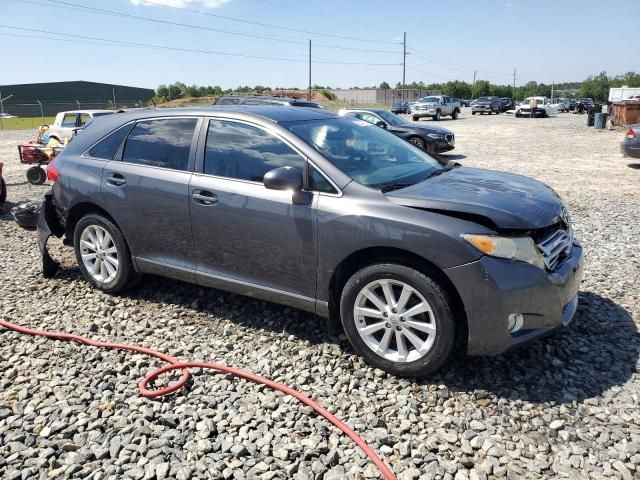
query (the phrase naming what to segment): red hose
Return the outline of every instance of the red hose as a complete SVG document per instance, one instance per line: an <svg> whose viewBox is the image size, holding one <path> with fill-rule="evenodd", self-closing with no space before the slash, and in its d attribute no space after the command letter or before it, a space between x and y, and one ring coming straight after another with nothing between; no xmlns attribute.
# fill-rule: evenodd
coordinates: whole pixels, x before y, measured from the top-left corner
<svg viewBox="0 0 640 480"><path fill-rule="evenodd" d="M139 383L139 391L144 397L153 398L169 394L181 389L190 378L189 368L196 368L211 369L223 372L261 384L295 398L309 406L352 439L374 463L386 480L396 480L395 476L373 449L353 430L318 403L299 392L282 384L248 372L224 365L202 362L180 362L176 359L166 354L150 349L133 345L96 341L79 335L57 332L50 332L28 328L0 319L0 326L19 333L38 336L67 341L75 341L92 346L102 348L133 351L161 359L170 364L152 372ZM148 390L147 384L162 374L173 370L182 370L183 374L177 382L163 389L155 390Z"/></svg>

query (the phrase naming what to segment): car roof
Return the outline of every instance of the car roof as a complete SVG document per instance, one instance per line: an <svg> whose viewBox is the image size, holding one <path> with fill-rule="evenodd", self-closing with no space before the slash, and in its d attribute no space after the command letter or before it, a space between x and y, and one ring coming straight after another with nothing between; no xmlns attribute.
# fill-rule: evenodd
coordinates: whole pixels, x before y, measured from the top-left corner
<svg viewBox="0 0 640 480"><path fill-rule="evenodd" d="M57 113L59 114L80 113L86 113L90 114L95 113L103 113L107 112L111 113L115 113L115 111L114 110L102 109L80 109L82 110L78 110L62 111Z"/></svg>
<svg viewBox="0 0 640 480"><path fill-rule="evenodd" d="M388 112L388 111L384 109L374 108L344 108L343 111L357 111L378 113L383 112ZM403 103L405 102L400 102Z"/></svg>

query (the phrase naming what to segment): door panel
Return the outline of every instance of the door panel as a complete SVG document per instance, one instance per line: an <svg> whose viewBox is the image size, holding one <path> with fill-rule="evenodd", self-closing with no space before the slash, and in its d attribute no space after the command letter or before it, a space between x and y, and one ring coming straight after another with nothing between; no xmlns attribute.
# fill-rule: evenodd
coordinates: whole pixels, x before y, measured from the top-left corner
<svg viewBox="0 0 640 480"><path fill-rule="evenodd" d="M261 184L198 174L194 174L191 180L189 196L193 235L197 256L198 281L213 286L219 286L216 279L223 277L250 284L291 293L311 299L315 298L316 277L316 221L313 195L309 194L303 202L294 204L291 192L268 190ZM203 202L199 197L193 198L194 194L216 197L211 203ZM240 293L251 294L251 288L246 288ZM256 295L262 297L270 297L263 292ZM283 301L274 296L273 301Z"/></svg>
<svg viewBox="0 0 640 480"><path fill-rule="evenodd" d="M180 277L192 281L195 268L195 257L189 219L189 185L195 158L195 148L201 119L194 117L172 117L140 120L132 127L123 145L115 156L116 160L107 162L103 171L101 186L103 198L108 210L123 231L133 256L147 261L137 265L168 265L180 272Z"/></svg>
<svg viewBox="0 0 640 480"><path fill-rule="evenodd" d="M195 265L192 239L190 233L189 210L189 183L192 173L115 161L108 161L103 171L101 188L104 200L109 212L123 231L133 256L193 270Z"/></svg>

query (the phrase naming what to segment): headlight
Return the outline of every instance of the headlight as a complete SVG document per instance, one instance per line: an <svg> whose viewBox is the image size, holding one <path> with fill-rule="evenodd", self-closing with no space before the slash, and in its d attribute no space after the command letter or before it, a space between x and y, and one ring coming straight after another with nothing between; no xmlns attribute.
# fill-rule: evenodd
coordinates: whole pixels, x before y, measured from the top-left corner
<svg viewBox="0 0 640 480"><path fill-rule="evenodd" d="M442 134L428 133L430 134L427 134L428 137L434 139L443 139L446 137Z"/></svg>
<svg viewBox="0 0 640 480"><path fill-rule="evenodd" d="M481 252L487 255L526 262L544 269L545 267L544 261L531 237L505 237L485 235L463 234L462 237Z"/></svg>

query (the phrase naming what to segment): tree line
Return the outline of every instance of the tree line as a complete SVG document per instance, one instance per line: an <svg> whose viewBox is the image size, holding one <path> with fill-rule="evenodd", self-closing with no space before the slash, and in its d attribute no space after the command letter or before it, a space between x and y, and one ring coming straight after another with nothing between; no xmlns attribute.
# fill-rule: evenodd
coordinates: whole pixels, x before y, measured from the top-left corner
<svg viewBox="0 0 640 480"><path fill-rule="evenodd" d="M542 96L551 97L553 87L555 97L574 97L579 98L588 97L598 101L607 101L610 88L623 86L634 87L640 87L640 73L630 72L620 75L610 76L604 71L598 74L590 76L582 82L564 82L553 85L531 81L514 89L512 85L492 83L486 80L478 80L473 84L469 82L457 80L441 83L434 83L414 82L403 86L407 89L437 90L451 97L470 99L485 96L511 97L518 101L531 96ZM213 96L232 93L248 93L278 91L280 87L271 88L267 86L257 85L253 87L247 86L239 86L234 89L223 89L219 86L209 86L187 85L181 82L176 82L169 85L160 85L156 90L155 102L163 102L179 98ZM314 90L326 91L331 90L330 86L313 85ZM380 83L379 88L386 89L392 88L387 81ZM404 88L399 81L394 88Z"/></svg>

